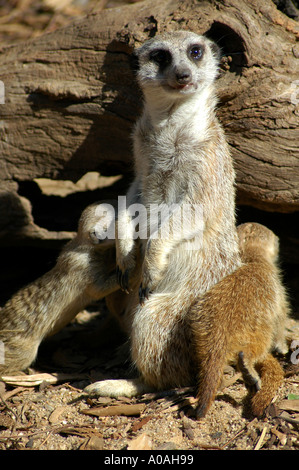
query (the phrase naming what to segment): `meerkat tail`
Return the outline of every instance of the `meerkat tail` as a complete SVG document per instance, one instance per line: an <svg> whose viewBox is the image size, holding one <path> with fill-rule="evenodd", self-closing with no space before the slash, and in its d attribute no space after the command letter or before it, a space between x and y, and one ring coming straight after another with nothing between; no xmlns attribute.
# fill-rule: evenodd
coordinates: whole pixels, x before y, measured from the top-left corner
<svg viewBox="0 0 299 470"><path fill-rule="evenodd" d="M202 343L199 349L199 362L200 366L199 375L199 382L197 392L197 398L196 413L197 419L204 418L210 406L214 399L222 379L223 371L226 361L226 347L225 334L218 336L216 344L209 344L209 339L213 340L211 334L209 338L205 338L205 344L204 348ZM196 340L198 345L203 342L197 336Z"/></svg>
<svg viewBox="0 0 299 470"><path fill-rule="evenodd" d="M204 418L209 408L215 397L218 388L222 378L223 372L223 368L225 361L221 361L218 357L213 359L215 360L209 361L209 367L205 371L203 375L200 374L200 380L197 395L197 400L196 413L197 419Z"/></svg>
<svg viewBox="0 0 299 470"><path fill-rule="evenodd" d="M256 364L256 368L261 378L261 387L259 391L254 395L251 402L253 414L258 417L262 415L267 407L271 402L275 395L284 378L284 373L277 359L275 358L269 353L264 360Z"/></svg>

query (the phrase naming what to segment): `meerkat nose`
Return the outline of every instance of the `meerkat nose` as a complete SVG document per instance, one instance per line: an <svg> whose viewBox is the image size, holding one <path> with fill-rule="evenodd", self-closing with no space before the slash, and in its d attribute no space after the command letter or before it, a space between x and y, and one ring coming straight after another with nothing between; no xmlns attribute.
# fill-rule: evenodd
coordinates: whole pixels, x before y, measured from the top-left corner
<svg viewBox="0 0 299 470"><path fill-rule="evenodd" d="M181 85L185 85L189 83L190 83L192 77L191 72L187 69L182 69L184 70L180 70L176 71L175 78L176 78L176 82Z"/></svg>

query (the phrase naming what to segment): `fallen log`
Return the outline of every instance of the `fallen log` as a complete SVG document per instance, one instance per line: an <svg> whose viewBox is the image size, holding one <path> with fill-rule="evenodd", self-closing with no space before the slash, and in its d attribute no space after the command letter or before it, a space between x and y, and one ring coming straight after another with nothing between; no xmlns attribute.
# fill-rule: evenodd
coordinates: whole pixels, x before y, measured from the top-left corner
<svg viewBox="0 0 299 470"><path fill-rule="evenodd" d="M129 57L134 47L158 33L184 28L208 35L221 46L223 54L221 73L218 82L219 106L218 115L225 129L234 159L237 173L238 203L255 206L264 210L290 213L299 210L299 140L298 117L299 90L298 71L299 47L297 41L299 33L298 23L279 11L271 0L239 0L207 1L152 0L102 11L78 20L68 26L26 42L3 48L0 57L0 76L3 86L0 128L0 240L47 238L51 239L68 237L63 231L47 231L34 221L34 199L30 199L29 192L23 191L24 184L38 178L65 179L76 181L89 171L97 171L104 175L131 175L132 159L130 133L141 106L140 94L129 66Z"/></svg>

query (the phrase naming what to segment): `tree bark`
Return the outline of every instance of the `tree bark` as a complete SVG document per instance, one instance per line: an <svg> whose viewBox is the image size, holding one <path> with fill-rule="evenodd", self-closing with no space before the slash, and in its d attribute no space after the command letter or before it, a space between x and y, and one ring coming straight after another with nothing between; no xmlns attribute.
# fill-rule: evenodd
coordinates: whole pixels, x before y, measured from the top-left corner
<svg viewBox="0 0 299 470"><path fill-rule="evenodd" d="M131 128L141 110L141 97L129 67L129 56L134 48L157 33L179 29L187 29L207 35L218 42L223 52L222 69L217 83L219 95L219 117L225 129L235 162L239 203L252 205L270 211L293 212L299 209L299 149L298 111L299 95L298 67L299 49L296 39L299 34L298 23L279 12L271 0L238 0L206 1L150 0L90 15L56 31L18 45L4 48L0 56L0 76L5 88L4 98L0 107L1 158L0 163L0 239L10 239L15 236L29 238L62 238L68 236L59 231L48 231L36 225L29 201L21 195L22 182L31 181L35 178L70 179L76 181L90 169L106 175L130 174L132 170Z"/></svg>

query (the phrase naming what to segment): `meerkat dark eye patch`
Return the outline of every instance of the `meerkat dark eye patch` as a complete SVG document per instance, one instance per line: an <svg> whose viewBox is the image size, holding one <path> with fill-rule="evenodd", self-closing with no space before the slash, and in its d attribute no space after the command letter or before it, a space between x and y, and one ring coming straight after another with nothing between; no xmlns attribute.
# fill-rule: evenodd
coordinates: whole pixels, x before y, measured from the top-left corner
<svg viewBox="0 0 299 470"><path fill-rule="evenodd" d="M200 60L202 58L204 51L204 46L202 45L197 44L192 46L191 46L189 50L189 55L192 59L196 61L196 60Z"/></svg>
<svg viewBox="0 0 299 470"><path fill-rule="evenodd" d="M171 54L168 50L164 49L156 49L151 52L149 56L150 60L156 63L161 67L164 67L170 64L172 59Z"/></svg>

